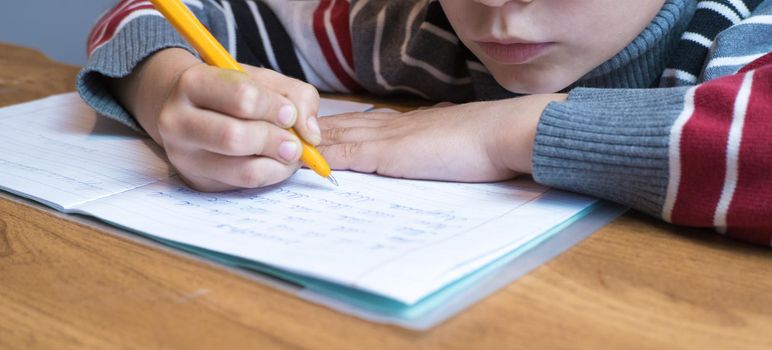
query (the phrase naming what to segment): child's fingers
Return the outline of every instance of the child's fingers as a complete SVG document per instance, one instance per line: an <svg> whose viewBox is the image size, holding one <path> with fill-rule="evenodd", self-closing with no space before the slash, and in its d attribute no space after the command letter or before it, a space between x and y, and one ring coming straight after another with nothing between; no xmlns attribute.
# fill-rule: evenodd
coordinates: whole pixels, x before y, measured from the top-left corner
<svg viewBox="0 0 772 350"><path fill-rule="evenodd" d="M318 144L321 140L321 133L318 124L317 118L318 114L320 97L316 88L308 83L286 76L271 70L247 66L245 68L247 73L262 85L268 86L291 101L297 109L298 113L298 117L296 123L292 126L305 140L314 145Z"/></svg>
<svg viewBox="0 0 772 350"><path fill-rule="evenodd" d="M351 143L342 143L331 145L322 145L318 148L328 162L332 169L339 170L350 170L365 173L379 173L378 167L380 163L380 149L385 146L379 142L353 142Z"/></svg>
<svg viewBox="0 0 772 350"><path fill-rule="evenodd" d="M376 128L386 126L388 121L395 119L395 116L386 116L386 114L399 114L395 113L375 113L365 112L363 113L350 113L326 117L320 118L319 121L320 127L322 131L333 128L367 127Z"/></svg>
<svg viewBox="0 0 772 350"><path fill-rule="evenodd" d="M330 118L334 119L343 120L355 120L359 119L378 120L392 120L400 117L405 114L397 111L387 110L384 111L358 112L354 112L335 115L334 116L324 117L324 119Z"/></svg>
<svg viewBox="0 0 772 350"><path fill-rule="evenodd" d="M206 183L203 179L208 179L235 188L256 188L268 186L278 183L288 178L299 168L299 164L285 164L270 158L253 156L237 157L224 156L219 154L203 151L188 159L191 164L185 168L184 174L191 180ZM214 183L209 182L207 187L216 187Z"/></svg>
<svg viewBox="0 0 772 350"><path fill-rule="evenodd" d="M269 88L259 84L244 73L207 66L198 66L188 70L180 76L178 85L185 93L193 105L203 109L211 110L242 119L257 120L265 120L285 128L294 125L297 119L297 113L296 109L290 100Z"/></svg>
<svg viewBox="0 0 772 350"><path fill-rule="evenodd" d="M382 140L391 137L393 133L381 128L364 127L360 128L356 127L342 127L340 128L327 128L323 129L321 146L326 146L338 144L357 143L362 142Z"/></svg>
<svg viewBox="0 0 772 350"><path fill-rule="evenodd" d="M159 130L169 138L174 137L180 143L191 146L195 149L201 149L229 156L239 156L260 155L270 157L285 163L297 162L301 154L299 140L289 131L264 121L243 120L229 117L215 112L203 110L197 110L194 114L179 119L169 118L160 120Z"/></svg>
<svg viewBox="0 0 772 350"><path fill-rule="evenodd" d="M385 140L398 137L416 127L409 122L401 123L390 112L387 118L378 118L379 114L374 114L375 118L371 118L365 113L357 113L346 116L338 117L325 117L320 120L322 132L322 141L319 145L328 145L344 143L352 143ZM354 115L358 117L349 117Z"/></svg>
<svg viewBox="0 0 772 350"><path fill-rule="evenodd" d="M307 141L313 145L317 145L321 140L321 131L318 122L318 113L320 97L318 91L312 86L308 84L296 81L299 84L292 84L283 91L285 96L294 103L298 110L298 119L293 128Z"/></svg>

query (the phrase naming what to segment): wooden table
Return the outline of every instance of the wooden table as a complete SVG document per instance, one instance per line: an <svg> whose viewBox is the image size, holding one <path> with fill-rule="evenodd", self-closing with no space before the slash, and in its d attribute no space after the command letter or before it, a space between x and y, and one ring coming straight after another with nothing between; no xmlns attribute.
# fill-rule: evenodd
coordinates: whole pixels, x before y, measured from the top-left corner
<svg viewBox="0 0 772 350"><path fill-rule="evenodd" d="M728 349L772 348L772 250L731 241L709 231L677 228L637 214L626 214L564 254L441 325L427 332L415 332L367 322L335 312L256 282L242 274L164 248L146 240L118 233L7 194L0 197L0 348L162 348L357 349L536 349L567 348L588 349L611 348L665 349L669 348ZM72 90L77 67L56 64L37 52L24 48L0 44L0 106L8 105Z"/></svg>

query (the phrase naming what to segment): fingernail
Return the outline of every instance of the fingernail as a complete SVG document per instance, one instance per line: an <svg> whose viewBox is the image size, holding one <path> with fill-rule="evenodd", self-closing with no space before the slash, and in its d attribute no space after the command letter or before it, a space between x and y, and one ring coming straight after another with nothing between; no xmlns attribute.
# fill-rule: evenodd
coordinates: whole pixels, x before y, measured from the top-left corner
<svg viewBox="0 0 772 350"><path fill-rule="evenodd" d="M296 117L296 113L295 108L291 105L285 105L280 108L278 116L278 120L284 127L288 127L292 126L295 122Z"/></svg>
<svg viewBox="0 0 772 350"><path fill-rule="evenodd" d="M307 127L311 133L306 141L314 145L318 145L321 141L321 133L319 125L316 117L309 117L307 121Z"/></svg>
<svg viewBox="0 0 772 350"><path fill-rule="evenodd" d="M280 157L287 161L295 161L297 157L298 150L299 148L297 142L291 141L285 141L280 144L278 152Z"/></svg>

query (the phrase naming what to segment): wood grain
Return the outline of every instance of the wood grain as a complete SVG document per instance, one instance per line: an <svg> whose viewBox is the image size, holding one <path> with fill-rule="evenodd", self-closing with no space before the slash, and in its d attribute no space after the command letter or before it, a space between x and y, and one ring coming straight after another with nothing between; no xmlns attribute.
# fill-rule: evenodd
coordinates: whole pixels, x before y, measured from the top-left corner
<svg viewBox="0 0 772 350"><path fill-rule="evenodd" d="M409 349L590 349L607 348L648 349L772 349L772 253L769 249L735 242L708 231L676 228L637 214L629 214L613 222L571 250L443 324L427 332L413 332L359 320L304 301L216 265L165 249L145 240L118 233L76 217L61 214L6 194L0 200L0 348L83 349L100 348ZM33 50L0 44L0 104L5 105L72 90L76 67L55 64Z"/></svg>
<svg viewBox="0 0 772 350"><path fill-rule="evenodd" d="M0 106L23 102L40 98L53 94L62 93L74 90L75 78L79 68L53 62L40 52L31 49L0 43Z"/></svg>

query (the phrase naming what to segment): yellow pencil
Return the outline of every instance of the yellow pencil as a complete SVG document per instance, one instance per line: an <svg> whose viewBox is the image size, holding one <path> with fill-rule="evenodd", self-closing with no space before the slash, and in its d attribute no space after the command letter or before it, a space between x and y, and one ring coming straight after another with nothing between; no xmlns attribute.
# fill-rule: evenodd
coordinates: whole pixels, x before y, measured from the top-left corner
<svg viewBox="0 0 772 350"><path fill-rule="evenodd" d="M192 46L200 55L204 62L216 67L244 72L241 66L222 46L180 0L150 0L153 5ZM300 139L302 146L301 161L308 167L337 186L337 182L331 174L331 169L322 155L315 147L299 137L295 130L289 129Z"/></svg>

